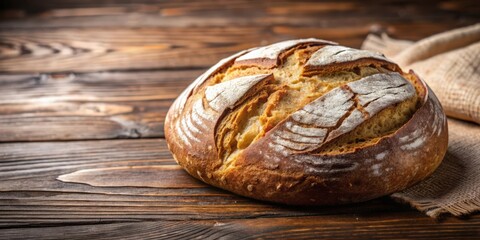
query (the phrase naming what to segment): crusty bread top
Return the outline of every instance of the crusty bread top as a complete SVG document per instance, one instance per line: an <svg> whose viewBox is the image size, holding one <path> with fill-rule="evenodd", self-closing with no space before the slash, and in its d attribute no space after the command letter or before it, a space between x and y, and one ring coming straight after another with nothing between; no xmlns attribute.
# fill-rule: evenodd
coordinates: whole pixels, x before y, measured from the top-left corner
<svg viewBox="0 0 480 240"><path fill-rule="evenodd" d="M282 57L282 55L286 53L288 54L288 50L293 48L301 44L306 45L331 44L337 44L334 42L318 39L311 38L307 39L292 40L280 42L263 47L258 48L254 49L243 55L235 59L235 63L238 65L261 65L264 67L272 67L277 66Z"/></svg>
<svg viewBox="0 0 480 240"><path fill-rule="evenodd" d="M221 61L202 75L179 96L168 112L165 124L166 140L175 160L193 176L205 182L242 195L259 199L290 204L336 204L363 201L404 189L425 178L438 166L446 151L448 141L446 119L438 100L421 79L412 72L405 73L395 64L380 54L339 46L332 42L315 39L302 39L273 44L240 52Z"/></svg>
<svg viewBox="0 0 480 240"><path fill-rule="evenodd" d="M268 146L282 155L313 153L314 154L332 154L352 151L357 148L370 145L399 128L411 117L419 105L419 96L423 96L422 89L408 74L401 72L398 66L387 59L382 54L339 46L332 42L314 39L304 39L283 42L244 51L223 60L211 68L186 89L174 104L173 109L176 134L184 146L202 144L203 134L213 134L213 145L208 146L209 150L214 150L222 163L217 169L224 172L234 162L237 155L261 138L269 142ZM215 129L207 129L210 125Z"/></svg>

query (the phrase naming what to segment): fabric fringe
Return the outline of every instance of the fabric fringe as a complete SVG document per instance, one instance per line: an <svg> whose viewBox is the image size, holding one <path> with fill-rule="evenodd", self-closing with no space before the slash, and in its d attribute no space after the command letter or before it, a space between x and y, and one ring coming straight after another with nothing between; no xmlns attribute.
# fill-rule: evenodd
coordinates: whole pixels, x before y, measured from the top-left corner
<svg viewBox="0 0 480 240"><path fill-rule="evenodd" d="M467 199L463 201L457 202L447 205L442 206L437 203L434 199L429 201L422 201L415 199L411 198L406 195L396 193L391 195L391 198L399 202L408 204L420 211L433 218L438 219L441 215L446 214L451 214L455 216L459 217L471 214L480 211L480 199L476 198L471 199Z"/></svg>

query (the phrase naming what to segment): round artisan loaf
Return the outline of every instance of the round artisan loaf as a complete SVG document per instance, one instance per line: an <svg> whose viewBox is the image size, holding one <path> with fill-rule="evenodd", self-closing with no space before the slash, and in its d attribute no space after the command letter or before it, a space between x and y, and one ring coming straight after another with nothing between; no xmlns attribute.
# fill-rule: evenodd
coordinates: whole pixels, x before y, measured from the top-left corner
<svg viewBox="0 0 480 240"><path fill-rule="evenodd" d="M437 168L444 156L448 142L446 117L436 97L421 79L412 72L405 73L394 63L377 53L340 46L333 42L316 39L300 39L273 44L240 52L222 60L194 81L176 100L167 114L165 125L165 133L168 146L177 162L191 175L209 184L252 198L295 205L330 205L364 201L405 189L427 177Z"/></svg>

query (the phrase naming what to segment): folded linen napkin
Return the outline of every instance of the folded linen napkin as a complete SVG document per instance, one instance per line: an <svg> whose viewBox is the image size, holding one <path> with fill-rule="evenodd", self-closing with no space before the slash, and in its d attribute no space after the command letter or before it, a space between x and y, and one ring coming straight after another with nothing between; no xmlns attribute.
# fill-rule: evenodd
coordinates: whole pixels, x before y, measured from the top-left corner
<svg viewBox="0 0 480 240"><path fill-rule="evenodd" d="M449 31L432 36L416 42L393 39L384 33L379 36L375 34L369 34L363 44L361 48L381 52L398 63L404 69L412 69L427 82L439 99L449 118L449 146L443 162L430 178L406 190L390 195L395 199L409 204L430 216L435 218L445 213L460 216L480 211L480 124L480 101L480 23L474 25ZM452 118L463 119L456 120Z"/></svg>

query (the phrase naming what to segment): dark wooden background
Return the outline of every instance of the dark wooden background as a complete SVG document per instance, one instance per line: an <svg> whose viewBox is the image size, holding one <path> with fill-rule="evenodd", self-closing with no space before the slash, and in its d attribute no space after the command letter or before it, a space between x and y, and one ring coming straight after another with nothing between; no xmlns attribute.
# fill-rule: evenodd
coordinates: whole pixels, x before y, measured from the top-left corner
<svg viewBox="0 0 480 240"><path fill-rule="evenodd" d="M56 238L64 239L113 238L135 237L140 239L245 238L299 238L432 239L471 239L480 237L480 218L479 214L463 219L448 217L440 221L431 219L405 205L398 204L386 197L363 203L337 207L287 207L250 200L208 186L192 179L176 165L167 149L163 136L163 122L167 109L177 95L198 75L221 58L242 49L287 39L313 37L328 39L357 49L369 32L386 32L395 37L416 40L443 31L479 22L480 4L476 1L251 1L243 0L221 1L138 1L116 0L89 1L81 0L1 0L0 17L0 239Z"/></svg>

